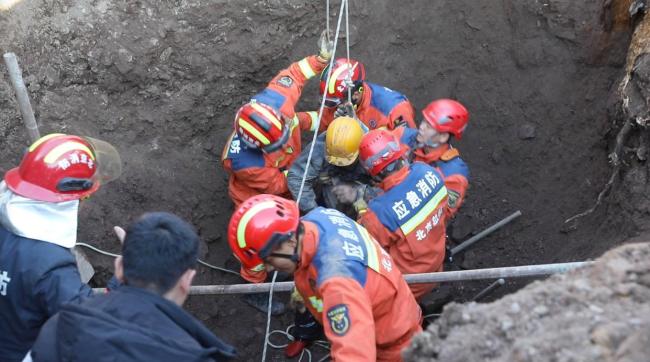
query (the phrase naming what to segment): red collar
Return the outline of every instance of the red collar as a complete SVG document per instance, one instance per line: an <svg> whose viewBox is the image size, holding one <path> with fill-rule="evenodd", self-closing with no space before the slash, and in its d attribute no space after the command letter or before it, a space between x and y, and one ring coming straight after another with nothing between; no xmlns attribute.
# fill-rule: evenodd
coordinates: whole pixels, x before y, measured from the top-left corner
<svg viewBox="0 0 650 362"><path fill-rule="evenodd" d="M396 185L400 183L408 176L409 172L409 166L405 165L403 168L393 173L386 177L383 181L379 183L379 187L383 190L386 191L390 189Z"/></svg>
<svg viewBox="0 0 650 362"><path fill-rule="evenodd" d="M446 152L450 149L450 145L447 143L445 143L434 149L424 146L426 147L419 148L414 150L415 161L420 161L429 164L438 161L442 156Z"/></svg>

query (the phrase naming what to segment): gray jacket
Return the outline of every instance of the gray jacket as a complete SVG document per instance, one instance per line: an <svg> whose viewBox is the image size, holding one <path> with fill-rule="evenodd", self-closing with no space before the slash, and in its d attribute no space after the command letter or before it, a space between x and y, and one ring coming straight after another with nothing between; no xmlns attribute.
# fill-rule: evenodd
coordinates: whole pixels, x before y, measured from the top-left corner
<svg viewBox="0 0 650 362"><path fill-rule="evenodd" d="M346 167L335 166L327 162L325 158L325 132L317 137L299 204L300 210L305 213L319 206L334 208L346 213L346 209L350 206L339 205L331 190L336 185L347 183L366 189L366 185L370 184L371 178L358 162ZM294 198L297 199L304 171L306 167L311 144L306 145L298 158L289 169L287 177L288 187Z"/></svg>

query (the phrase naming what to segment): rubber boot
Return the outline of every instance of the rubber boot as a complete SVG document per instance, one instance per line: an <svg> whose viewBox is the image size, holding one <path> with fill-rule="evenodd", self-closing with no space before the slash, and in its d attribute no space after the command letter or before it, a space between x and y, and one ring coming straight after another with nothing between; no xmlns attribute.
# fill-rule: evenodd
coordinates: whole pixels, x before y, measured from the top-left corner
<svg viewBox="0 0 650 362"><path fill-rule="evenodd" d="M308 347L313 341L317 340L323 336L323 331L322 327L308 310L304 306L300 308L296 308L294 318L294 327L291 333L294 338L294 341L289 343L287 347L285 347L285 355L290 358L300 355L304 348Z"/></svg>
<svg viewBox="0 0 650 362"><path fill-rule="evenodd" d="M293 358L299 356L302 352L309 344L309 342L301 340L295 340L297 341L290 342L285 349L285 356L289 358Z"/></svg>

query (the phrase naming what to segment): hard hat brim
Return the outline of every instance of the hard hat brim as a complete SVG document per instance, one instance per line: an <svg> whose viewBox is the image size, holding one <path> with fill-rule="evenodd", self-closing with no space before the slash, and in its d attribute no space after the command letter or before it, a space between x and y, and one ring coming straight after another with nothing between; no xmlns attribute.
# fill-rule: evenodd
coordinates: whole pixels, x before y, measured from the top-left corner
<svg viewBox="0 0 650 362"><path fill-rule="evenodd" d="M357 160L359 152L358 151L353 154L347 157L338 157L334 156L326 155L326 159L328 163L332 164L332 165L341 167L348 166L355 162Z"/></svg>
<svg viewBox="0 0 650 362"><path fill-rule="evenodd" d="M56 193L28 182L24 181L20 175L18 166L6 172L4 179L9 189L13 192L23 197L35 200L55 203L69 201L83 198L95 192L100 187L100 182L96 181L93 184L91 188L81 193L68 194L62 193Z"/></svg>

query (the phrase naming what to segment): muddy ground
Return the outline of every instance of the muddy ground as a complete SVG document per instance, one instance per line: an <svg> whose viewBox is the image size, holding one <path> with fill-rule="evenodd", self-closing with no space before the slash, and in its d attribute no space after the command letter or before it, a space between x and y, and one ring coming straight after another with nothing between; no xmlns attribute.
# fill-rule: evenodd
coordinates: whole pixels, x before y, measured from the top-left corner
<svg viewBox="0 0 650 362"><path fill-rule="evenodd" d="M619 83L631 29L623 22L611 27L600 0L462 0L393 2L351 0L351 55L365 63L369 79L405 93L418 110L437 97L459 98L471 112L470 126L458 146L472 173L470 195L455 223L454 236L460 240L519 209L524 214L515 222L481 242L450 268L479 268L581 260L595 257L630 236L646 230L647 202L642 189L618 187L594 213L565 225L564 220L591 207L610 174L607 155L616 131L611 121L611 90ZM0 51L15 51L22 65L41 132L69 132L101 138L114 144L124 156L124 174L83 204L80 220L80 239L114 252L120 249L110 232L114 224L125 224L147 210L170 210L190 220L198 229L204 242L203 258L215 265L238 268L227 247L225 230L232 208L227 192L227 178L220 165L220 155L237 108L286 65L316 51L317 34L325 27L325 2L298 0L249 1L203 0L150 1L142 0L24 0L9 11L0 12ZM237 296L190 298L187 308L218 334L241 348L242 360L256 360L262 348L265 316L244 305ZM5 73L0 81L0 173L17 164L28 141ZM464 302L489 282L450 285L443 289L457 300ZM241 279L201 267L196 284L239 283ZM94 281L99 284L110 274L111 258L88 254L100 273ZM306 88L300 110L314 109L318 101L314 83ZM510 281L495 297L510 292L530 281ZM272 328L284 328L289 319L273 319ZM630 171L646 172L642 162ZM274 360L283 360L282 354L272 351ZM332 17L340 4L333 0Z"/></svg>

